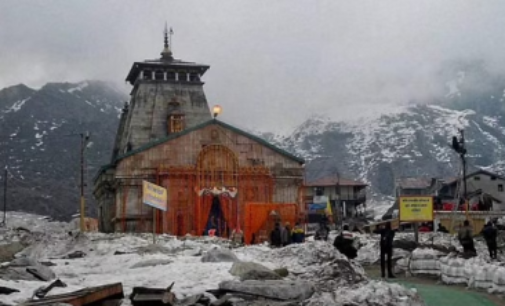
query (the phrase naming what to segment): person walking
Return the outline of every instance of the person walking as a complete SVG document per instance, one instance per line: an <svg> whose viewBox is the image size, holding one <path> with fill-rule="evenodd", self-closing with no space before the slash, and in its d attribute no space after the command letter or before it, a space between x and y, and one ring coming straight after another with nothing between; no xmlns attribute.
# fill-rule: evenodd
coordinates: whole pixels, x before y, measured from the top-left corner
<svg viewBox="0 0 505 306"><path fill-rule="evenodd" d="M491 260L492 259L497 259L497 234L498 234L497 230L491 221L489 221L484 227L482 231L482 234L486 242L489 252Z"/></svg>
<svg viewBox="0 0 505 306"><path fill-rule="evenodd" d="M277 222L276 221L275 226L270 235L270 243L272 247L282 247L282 233L279 222Z"/></svg>
<svg viewBox="0 0 505 306"><path fill-rule="evenodd" d="M292 243L303 243L305 240L305 232L302 225L298 222L295 225L295 226L292 231Z"/></svg>
<svg viewBox="0 0 505 306"><path fill-rule="evenodd" d="M284 235L285 235L283 238L283 246L286 246L291 244L292 242L292 238L291 227L289 222L286 222L285 225L284 230L285 228Z"/></svg>
<svg viewBox="0 0 505 306"><path fill-rule="evenodd" d="M473 234L473 230L468 220L465 220L462 227L459 230L458 235L458 239L463 248L463 252L469 255L473 256L477 256L477 254L476 250L474 246Z"/></svg>
<svg viewBox="0 0 505 306"><path fill-rule="evenodd" d="M323 222L320 223L319 228L316 232L315 235L314 239L317 240L327 241L329 235L330 229L327 224Z"/></svg>
<svg viewBox="0 0 505 306"><path fill-rule="evenodd" d="M380 234L380 254L381 272L382 278L386 278L386 262L387 266L388 278L395 278L395 277L392 271L393 242L395 234L395 232L391 227L391 223L387 222L384 227L379 228L374 231L375 233Z"/></svg>
<svg viewBox="0 0 505 306"><path fill-rule="evenodd" d="M349 227L348 225L344 225L343 227L343 231L336 237L333 243L334 247L341 253L345 255L348 259L353 259L357 257L357 248L353 245L355 244L355 240L353 234L349 231Z"/></svg>

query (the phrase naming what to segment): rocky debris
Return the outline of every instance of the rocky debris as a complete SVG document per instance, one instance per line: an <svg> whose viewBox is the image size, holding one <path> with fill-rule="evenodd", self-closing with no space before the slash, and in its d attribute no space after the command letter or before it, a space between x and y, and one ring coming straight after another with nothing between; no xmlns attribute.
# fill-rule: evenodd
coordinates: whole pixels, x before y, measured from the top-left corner
<svg viewBox="0 0 505 306"><path fill-rule="evenodd" d="M289 274L289 270L286 268L281 268L277 269L274 269L273 271L283 278L288 276Z"/></svg>
<svg viewBox="0 0 505 306"><path fill-rule="evenodd" d="M131 254L131 252L116 251L112 254L115 255L122 255Z"/></svg>
<svg viewBox="0 0 505 306"><path fill-rule="evenodd" d="M280 275L260 264L252 262L235 262L229 272L233 275L241 278L239 279L243 281L246 280L277 280L282 278Z"/></svg>
<svg viewBox="0 0 505 306"><path fill-rule="evenodd" d="M40 262L41 264L47 267L56 266L56 264L52 262Z"/></svg>
<svg viewBox="0 0 505 306"><path fill-rule="evenodd" d="M149 245L136 248L133 253L140 254L138 255L155 254L173 254L177 252L177 250L172 249L156 244L149 244Z"/></svg>
<svg viewBox="0 0 505 306"><path fill-rule="evenodd" d="M22 258L17 258L10 262L8 266L0 268L0 279L9 280L16 280L39 281L48 281L53 279L56 277L53 271L49 268L39 263L33 259L25 257L20 257Z"/></svg>
<svg viewBox="0 0 505 306"><path fill-rule="evenodd" d="M165 265L173 263L173 260L167 259L149 259L151 260L147 260L135 263L134 265L129 268L131 269L142 268L156 266L161 265Z"/></svg>
<svg viewBox="0 0 505 306"><path fill-rule="evenodd" d="M280 265L286 267L292 274L297 275L300 279L313 282L318 291L331 291L340 286L354 284L362 281L366 279L365 272L362 267L346 257L335 249L331 244L320 241L315 241L302 244L295 244L279 249L273 250L275 258L278 258Z"/></svg>
<svg viewBox="0 0 505 306"><path fill-rule="evenodd" d="M370 281L363 285L346 287L340 287L332 292L316 292L309 300L304 303L304 306L325 306L329 305L342 306L377 306L381 305L410 306L425 306L425 304L417 293L407 288L397 284L388 283L376 281Z"/></svg>
<svg viewBox="0 0 505 306"><path fill-rule="evenodd" d="M270 280L247 280L242 282L234 281L224 281L219 284L218 295L221 295L229 293L253 297L259 297L276 301L302 301L311 297L315 290L313 286L310 282L300 281Z"/></svg>
<svg viewBox="0 0 505 306"><path fill-rule="evenodd" d="M20 292L19 290L6 287L0 286L0 294L7 295L18 292Z"/></svg>
<svg viewBox="0 0 505 306"><path fill-rule="evenodd" d="M418 245L415 241L411 240L404 239L400 239L398 240L394 240L393 243L393 248L402 249L411 252L417 248L418 246Z"/></svg>
<svg viewBox="0 0 505 306"><path fill-rule="evenodd" d="M63 257L62 259L76 259L85 257L86 255L87 254L82 251L75 251L73 252L68 254Z"/></svg>
<svg viewBox="0 0 505 306"><path fill-rule="evenodd" d="M204 262L238 262L240 261L235 254L231 251L227 249L221 248L216 248L208 251L203 255L201 261Z"/></svg>
<svg viewBox="0 0 505 306"><path fill-rule="evenodd" d="M132 292L129 298L133 306L155 306L159 305L172 306L197 306L210 305L210 299L203 294L199 294L195 295L182 299L178 299L175 295L171 290L175 284L173 282L167 289L154 288L138 287L134 287Z"/></svg>
<svg viewBox="0 0 505 306"><path fill-rule="evenodd" d="M18 253L22 251L25 247L22 243L18 242L11 242L13 243L1 244L0 247L0 263L5 262L11 261L15 256Z"/></svg>

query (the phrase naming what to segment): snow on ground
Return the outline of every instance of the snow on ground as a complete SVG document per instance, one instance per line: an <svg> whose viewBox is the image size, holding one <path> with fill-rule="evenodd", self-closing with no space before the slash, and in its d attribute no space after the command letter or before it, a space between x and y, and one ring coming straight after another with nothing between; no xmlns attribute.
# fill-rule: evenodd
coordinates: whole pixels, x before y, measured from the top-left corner
<svg viewBox="0 0 505 306"><path fill-rule="evenodd" d="M8 228L0 228L0 245L17 240L31 245L15 256L29 256L41 262L51 261L55 266L50 267L68 287L53 289L49 295L73 291L86 287L122 282L126 297L130 294L134 286L167 287L175 281L173 291L180 297L200 293L210 289L216 289L221 281L238 279L229 273L232 262L203 263L200 255L213 248L229 248L229 242L219 238L188 237L185 241L166 235L158 235L156 245L152 245L152 234L105 234L101 233L69 234L72 228L68 223L52 222L47 218L21 213L9 213L7 217ZM280 249L272 249L265 245L257 245L244 247L232 250L240 260L257 262L271 269L287 267L292 274L287 278L308 280L325 289L316 290L307 305L323 305L330 301L339 305L366 301L365 305L384 299L384 304L393 305L423 305L416 294L408 289L383 282L372 282L366 279L364 271L357 262L350 262L345 258L328 243L317 241L298 245L294 245ZM2 296L2 302L9 304L18 303L32 296L34 291L43 286L47 286L50 282L0 280L0 286L15 288L22 292ZM64 259L63 256L80 250L86 254L84 258ZM137 264L159 260L159 266L132 267ZM129 305L126 298L122 305ZM15 229L20 227L30 231ZM347 269L344 274L341 269Z"/></svg>

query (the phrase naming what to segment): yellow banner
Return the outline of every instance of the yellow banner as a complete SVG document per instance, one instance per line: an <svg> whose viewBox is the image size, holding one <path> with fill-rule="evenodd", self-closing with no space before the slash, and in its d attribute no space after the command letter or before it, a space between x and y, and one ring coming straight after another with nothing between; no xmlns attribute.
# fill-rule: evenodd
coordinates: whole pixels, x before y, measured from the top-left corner
<svg viewBox="0 0 505 306"><path fill-rule="evenodd" d="M399 198L399 218L401 222L428 222L433 221L434 216L433 207L433 197L429 196L405 196Z"/></svg>
<svg viewBox="0 0 505 306"><path fill-rule="evenodd" d="M143 203L150 206L163 211L167 211L167 190L164 188L146 181L143 181L143 193L142 195Z"/></svg>

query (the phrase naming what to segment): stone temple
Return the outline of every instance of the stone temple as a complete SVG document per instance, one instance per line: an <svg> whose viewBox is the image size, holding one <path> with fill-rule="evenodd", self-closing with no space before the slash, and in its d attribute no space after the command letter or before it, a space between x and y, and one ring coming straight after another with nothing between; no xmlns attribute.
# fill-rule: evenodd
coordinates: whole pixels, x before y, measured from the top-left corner
<svg viewBox="0 0 505 306"><path fill-rule="evenodd" d="M253 236L264 238L272 225L272 218L278 221L294 223L298 221L302 211L304 160L276 147L262 139L238 128L217 119L211 111L204 92L202 78L211 66L179 60L174 58L165 32L164 48L159 59L134 63L125 79L132 85L131 98L122 111L110 163L101 167L94 180L94 195L98 203L100 231L109 232L153 232L180 235L192 234L197 235L205 234L210 227L217 228L218 235L227 237L233 229L243 229L247 243L251 242ZM167 188L167 211L154 210L142 202L142 184L144 180Z"/></svg>

